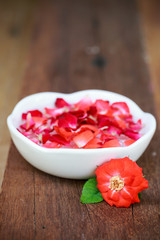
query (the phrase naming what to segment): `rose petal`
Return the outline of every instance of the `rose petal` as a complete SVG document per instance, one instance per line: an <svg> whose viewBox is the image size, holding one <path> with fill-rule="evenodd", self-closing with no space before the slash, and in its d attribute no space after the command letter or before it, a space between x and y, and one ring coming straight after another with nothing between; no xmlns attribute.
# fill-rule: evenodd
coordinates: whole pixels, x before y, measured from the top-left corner
<svg viewBox="0 0 160 240"><path fill-rule="evenodd" d="M36 128L42 125L43 124L45 124L47 120L45 117L32 117L32 119L34 122L36 126Z"/></svg>
<svg viewBox="0 0 160 240"><path fill-rule="evenodd" d="M126 115L130 114L130 111L128 105L124 102L116 102L112 104L111 107L113 109L114 111L114 109L119 111L121 114Z"/></svg>
<svg viewBox="0 0 160 240"><path fill-rule="evenodd" d="M115 135L104 133L102 130L100 138L103 143L107 142L111 140L117 140L117 136L113 136Z"/></svg>
<svg viewBox="0 0 160 240"><path fill-rule="evenodd" d="M46 133L42 134L42 141L44 144L49 140L50 136L50 134L49 133Z"/></svg>
<svg viewBox="0 0 160 240"><path fill-rule="evenodd" d="M97 115L98 127L101 128L105 126L111 126L111 118L107 117L109 116L101 115Z"/></svg>
<svg viewBox="0 0 160 240"><path fill-rule="evenodd" d="M76 116L78 120L79 120L83 119L87 117L87 112L86 112L82 110L76 110L74 111L70 111L71 114Z"/></svg>
<svg viewBox="0 0 160 240"><path fill-rule="evenodd" d="M25 120L26 120L27 116L28 113L30 113L32 117L41 117L44 115L38 110L30 110L32 111L28 111L27 113L23 113L22 115L22 119Z"/></svg>
<svg viewBox="0 0 160 240"><path fill-rule="evenodd" d="M70 106L70 104L66 102L63 98L57 98L55 102L55 106L58 108L62 108L66 106Z"/></svg>
<svg viewBox="0 0 160 240"><path fill-rule="evenodd" d="M31 129L31 127L32 129L35 124L32 118L31 113L28 113L26 117L26 122L24 124L20 125L21 128L27 131Z"/></svg>
<svg viewBox="0 0 160 240"><path fill-rule="evenodd" d="M95 132L99 129L98 128L89 124L84 124L86 125L79 126L81 127L77 129L76 132L79 133L86 130L90 130L94 132Z"/></svg>
<svg viewBox="0 0 160 240"><path fill-rule="evenodd" d="M93 149L101 147L101 141L97 138L96 137L94 138L87 143L84 148L87 149Z"/></svg>
<svg viewBox="0 0 160 240"><path fill-rule="evenodd" d="M141 136L141 134L137 132L129 131L131 130L126 130L124 133L125 135L134 140L138 140Z"/></svg>
<svg viewBox="0 0 160 240"><path fill-rule="evenodd" d="M56 142L46 142L46 143L42 145L42 147L49 148L60 148L61 146L62 145Z"/></svg>
<svg viewBox="0 0 160 240"><path fill-rule="evenodd" d="M96 106L98 114L106 114L108 112L109 108L109 101L106 101L99 99L97 100L96 100L94 105Z"/></svg>
<svg viewBox="0 0 160 240"><path fill-rule="evenodd" d="M106 131L110 134L114 136L117 135L117 136L121 134L122 132L122 130L114 126L109 126L107 130ZM104 132L105 132L105 131L104 130Z"/></svg>
<svg viewBox="0 0 160 240"><path fill-rule="evenodd" d="M47 108L46 106L45 111L46 114L55 118L65 112L68 112L69 110L69 108L68 107L58 108Z"/></svg>
<svg viewBox="0 0 160 240"><path fill-rule="evenodd" d="M90 106L90 107L87 113L88 113L88 115L96 116L97 112L97 110L96 106L92 105L94 106Z"/></svg>
<svg viewBox="0 0 160 240"><path fill-rule="evenodd" d="M54 142L56 142L65 146L69 145L69 141L68 143L64 138L57 134L53 135L50 135L49 140L49 141Z"/></svg>
<svg viewBox="0 0 160 240"><path fill-rule="evenodd" d="M142 126L142 123L140 118L137 122L138 123L131 122L129 125L129 129L134 130L132 131L137 131L141 130Z"/></svg>
<svg viewBox="0 0 160 240"><path fill-rule="evenodd" d="M132 139L127 139L129 140L125 140L124 143L125 146L128 146L134 143L135 141L136 143L136 141Z"/></svg>
<svg viewBox="0 0 160 240"><path fill-rule="evenodd" d="M104 143L102 147L104 148L117 147L121 147L121 146L118 140L117 139L113 139L113 140L108 141L105 143Z"/></svg>
<svg viewBox="0 0 160 240"><path fill-rule="evenodd" d="M116 203L119 199L119 193L117 191L109 189L109 191L107 193L107 197L110 201L111 200L113 199Z"/></svg>
<svg viewBox="0 0 160 240"><path fill-rule="evenodd" d="M74 143L80 148L85 146L89 141L93 139L94 135L92 132L93 131L87 130L79 134L73 138Z"/></svg>
<svg viewBox="0 0 160 240"><path fill-rule="evenodd" d="M79 110L88 111L90 107L91 104L92 106L92 100L88 97L84 97L86 98L83 98L78 102L75 104L74 105L75 110Z"/></svg>
<svg viewBox="0 0 160 240"><path fill-rule="evenodd" d="M72 139L75 135L75 133L70 131L68 131L64 128L60 128L56 126L54 128L57 133L67 141L71 141Z"/></svg>
<svg viewBox="0 0 160 240"><path fill-rule="evenodd" d="M59 127L68 128L76 129L77 127L77 117L69 113L65 113L61 115L58 120L58 125Z"/></svg>

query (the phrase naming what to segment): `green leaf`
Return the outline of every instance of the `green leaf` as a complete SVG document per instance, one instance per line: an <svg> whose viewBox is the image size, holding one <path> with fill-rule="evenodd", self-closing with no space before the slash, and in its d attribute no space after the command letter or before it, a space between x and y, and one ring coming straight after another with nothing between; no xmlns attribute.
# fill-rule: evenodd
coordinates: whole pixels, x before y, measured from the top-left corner
<svg viewBox="0 0 160 240"><path fill-rule="evenodd" d="M138 196L139 200L141 200L141 193L139 191Z"/></svg>
<svg viewBox="0 0 160 240"><path fill-rule="evenodd" d="M103 198L100 192L97 187L97 182L96 178L92 178L90 179L84 184L81 197L81 202L84 203L97 203L103 201Z"/></svg>

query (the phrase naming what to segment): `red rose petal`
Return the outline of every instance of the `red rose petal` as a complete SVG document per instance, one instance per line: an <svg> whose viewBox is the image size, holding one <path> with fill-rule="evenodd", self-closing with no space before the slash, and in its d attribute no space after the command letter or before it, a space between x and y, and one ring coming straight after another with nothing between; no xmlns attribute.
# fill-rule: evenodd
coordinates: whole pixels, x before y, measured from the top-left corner
<svg viewBox="0 0 160 240"><path fill-rule="evenodd" d="M97 168L95 172L97 176L97 180L99 184L100 182L102 185L102 182L100 181L99 183L99 179L101 180L102 176L106 178L107 179L107 183L108 183L108 179L109 179L113 176L122 172L123 172L124 166L124 161L122 161L119 159L112 159L108 162L106 162Z"/></svg>
<svg viewBox="0 0 160 240"><path fill-rule="evenodd" d="M68 131L64 128L60 128L56 126L54 128L57 133L67 141L71 141L72 139L75 135L75 133L70 131Z"/></svg>
<svg viewBox="0 0 160 240"><path fill-rule="evenodd" d="M28 113L26 117L26 122L24 124L20 125L21 128L28 131L29 129L30 131L31 127L32 129L35 124L31 116L31 113Z"/></svg>
<svg viewBox="0 0 160 240"><path fill-rule="evenodd" d="M110 134L104 133L102 130L100 138L102 142L107 142L111 140L115 140L113 139L117 140L117 136Z"/></svg>
<svg viewBox="0 0 160 240"><path fill-rule="evenodd" d="M110 199L111 200L108 200L109 205L111 202L112 205L111 206L115 205L117 207L128 207L133 203L131 199L130 200L126 200L125 198L120 197L119 201L117 201L117 202Z"/></svg>
<svg viewBox="0 0 160 240"><path fill-rule="evenodd" d="M50 136L50 134L49 133L46 133L42 134L42 141L44 144L49 140Z"/></svg>
<svg viewBox="0 0 160 240"><path fill-rule="evenodd" d="M96 106L90 106L90 107L87 113L88 113L88 115L96 116L97 112L97 110Z"/></svg>
<svg viewBox="0 0 160 240"><path fill-rule="evenodd" d="M93 139L94 135L92 132L93 131L87 130L79 134L73 138L74 143L80 148L85 146L89 141Z"/></svg>
<svg viewBox="0 0 160 240"><path fill-rule="evenodd" d="M74 111L70 111L71 114L76 116L78 120L79 120L83 119L87 117L87 112L86 112L82 110L76 110Z"/></svg>
<svg viewBox="0 0 160 240"><path fill-rule="evenodd" d="M46 118L42 117L32 117L32 119L36 125L36 127L38 127L43 124L45 124L46 120Z"/></svg>
<svg viewBox="0 0 160 240"><path fill-rule="evenodd" d="M55 102L55 106L58 108L62 108L66 106L70 106L70 104L66 102L63 98L57 98Z"/></svg>
<svg viewBox="0 0 160 240"><path fill-rule="evenodd" d="M110 177L109 175L108 183L106 183L106 176L103 176L102 174L101 179L99 177L99 181L102 181L102 183L97 185L97 187L101 193L103 192L104 193L108 192L110 190L109 185L109 181Z"/></svg>
<svg viewBox="0 0 160 240"><path fill-rule="evenodd" d="M88 116L85 120L86 124L95 125L97 124L97 120L96 117L94 117L90 115L91 116Z"/></svg>
<svg viewBox="0 0 160 240"><path fill-rule="evenodd" d="M49 141L54 142L56 142L65 146L69 145L69 141L68 143L64 138L57 134L53 135L50 135L49 140Z"/></svg>
<svg viewBox="0 0 160 240"><path fill-rule="evenodd" d="M108 141L105 143L104 143L102 147L104 148L115 147L121 147L121 146L118 140L116 139Z"/></svg>
<svg viewBox="0 0 160 240"><path fill-rule="evenodd" d="M41 117L44 115L38 110L34 110L30 111L26 112L28 113L23 113L22 115L22 119L25 120L26 120L27 114L30 113L32 117Z"/></svg>
<svg viewBox="0 0 160 240"><path fill-rule="evenodd" d="M119 127L120 129L125 130L126 129L128 124L122 119L119 119L114 121L115 126Z"/></svg>
<svg viewBox="0 0 160 240"><path fill-rule="evenodd" d="M128 146L134 143L135 141L136 143L136 141L132 139L127 139L129 140L125 140L124 143L125 146Z"/></svg>
<svg viewBox="0 0 160 240"><path fill-rule="evenodd" d="M59 127L68 128L76 129L77 127L77 117L69 113L65 113L61 115L58 120L58 125Z"/></svg>
<svg viewBox="0 0 160 240"><path fill-rule="evenodd" d="M130 201L131 203L133 199L134 194L135 196L135 191L132 197L131 191L127 191L127 188L124 187L121 191L121 193L120 191L121 197L125 198L125 199ZM131 189L130 188L130 190L131 190Z"/></svg>
<svg viewBox="0 0 160 240"><path fill-rule="evenodd" d="M86 130L90 130L94 132L97 132L98 128L89 124L84 124L86 125L82 125L79 129L78 128L76 132L78 133Z"/></svg>
<svg viewBox="0 0 160 240"><path fill-rule="evenodd" d="M111 118L107 117L109 116L102 115L98 115L97 117L99 129L100 128L108 126L111 126Z"/></svg>
<svg viewBox="0 0 160 240"><path fill-rule="evenodd" d="M94 138L87 143L84 148L87 149L95 149L101 147L101 141L97 138L96 137Z"/></svg>
<svg viewBox="0 0 160 240"><path fill-rule="evenodd" d="M48 142L44 144L43 143L42 147L49 148L60 148L62 145L56 142Z"/></svg>
<svg viewBox="0 0 160 240"><path fill-rule="evenodd" d="M107 197L109 200L114 199L114 200L116 203L119 199L119 193L116 191L112 191L114 190L109 189L107 193Z"/></svg>

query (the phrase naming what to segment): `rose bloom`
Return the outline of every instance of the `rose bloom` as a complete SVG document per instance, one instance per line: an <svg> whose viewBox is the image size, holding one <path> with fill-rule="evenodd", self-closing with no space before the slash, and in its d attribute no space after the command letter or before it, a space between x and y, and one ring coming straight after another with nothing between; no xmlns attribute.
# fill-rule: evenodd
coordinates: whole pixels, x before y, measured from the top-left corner
<svg viewBox="0 0 160 240"><path fill-rule="evenodd" d="M122 159L113 159L108 162L105 163L97 168L96 171L98 185L97 186L102 195L103 199L112 206L114 205L117 207L128 207L132 204L136 202L140 202L138 195L138 193L147 188L148 188L148 181L143 177L142 170L138 165L127 157L126 157Z"/></svg>

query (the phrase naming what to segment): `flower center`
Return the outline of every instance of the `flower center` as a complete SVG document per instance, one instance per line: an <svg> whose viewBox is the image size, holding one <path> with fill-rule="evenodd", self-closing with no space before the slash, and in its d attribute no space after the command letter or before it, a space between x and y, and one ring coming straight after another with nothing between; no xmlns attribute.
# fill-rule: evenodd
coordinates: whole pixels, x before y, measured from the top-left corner
<svg viewBox="0 0 160 240"><path fill-rule="evenodd" d="M120 191L124 186L124 182L119 176L115 176L110 178L110 183L109 188L112 190Z"/></svg>

